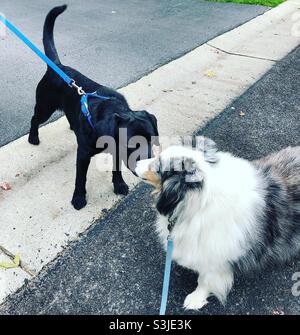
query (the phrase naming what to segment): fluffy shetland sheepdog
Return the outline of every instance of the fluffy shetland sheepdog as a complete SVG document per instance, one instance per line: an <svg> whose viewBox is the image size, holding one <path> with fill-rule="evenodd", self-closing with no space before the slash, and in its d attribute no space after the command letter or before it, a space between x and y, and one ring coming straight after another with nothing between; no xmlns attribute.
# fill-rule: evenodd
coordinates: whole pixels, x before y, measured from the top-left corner
<svg viewBox="0 0 300 335"><path fill-rule="evenodd" d="M173 259L179 264L198 273L198 285L195 291L187 296L183 304L186 309L200 309L206 304L209 295L214 295L224 304L234 281L234 274L236 270L246 271L258 269L279 262L285 262L300 253L300 147L290 147L262 159L252 162L236 157L226 152L218 152L215 144L212 140L201 137L194 137L190 146L172 146L161 152L157 158L139 161L136 171L137 175L156 187L156 205L159 215L156 225L162 244L166 247L166 240L169 233L168 226L172 222L171 236L174 242Z"/></svg>

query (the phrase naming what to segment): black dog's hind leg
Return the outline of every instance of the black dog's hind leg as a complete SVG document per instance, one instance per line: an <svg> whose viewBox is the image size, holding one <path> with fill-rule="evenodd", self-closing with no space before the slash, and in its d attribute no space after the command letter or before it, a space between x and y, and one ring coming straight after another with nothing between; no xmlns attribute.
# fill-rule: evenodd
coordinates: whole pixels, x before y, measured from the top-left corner
<svg viewBox="0 0 300 335"><path fill-rule="evenodd" d="M113 174L112 178L112 182L114 187L114 193L116 194L127 195L129 190L129 188L128 186L123 179L121 171L121 164L122 162L119 157L118 153L117 152L114 156L113 154L113 170L112 174Z"/></svg>
<svg viewBox="0 0 300 335"><path fill-rule="evenodd" d="M77 152L76 174L75 190L74 191L73 197L71 202L75 209L79 210L86 206L87 202L86 201L86 180L88 168L90 163L91 157L87 156L83 156L81 155Z"/></svg>
<svg viewBox="0 0 300 335"><path fill-rule="evenodd" d="M78 129L78 125L76 128L76 116L79 115L75 112L74 111L74 107L73 105L69 106L66 104L64 107L64 109L65 115L69 123L70 127L71 130L76 132L76 130Z"/></svg>
<svg viewBox="0 0 300 335"><path fill-rule="evenodd" d="M58 107L55 104L55 98L51 99L51 92L47 87L43 78L37 87L36 96L36 103L33 116L31 122L31 126L28 140L31 144L35 145L39 145L39 134L38 129L40 125L48 120Z"/></svg>
<svg viewBox="0 0 300 335"><path fill-rule="evenodd" d="M38 128L39 130L39 125L47 121L50 117L53 114L54 110L45 110L41 111L40 107L36 104L34 114L31 120L31 126L29 135L28 140L30 144L37 145L40 143L39 138L39 133Z"/></svg>

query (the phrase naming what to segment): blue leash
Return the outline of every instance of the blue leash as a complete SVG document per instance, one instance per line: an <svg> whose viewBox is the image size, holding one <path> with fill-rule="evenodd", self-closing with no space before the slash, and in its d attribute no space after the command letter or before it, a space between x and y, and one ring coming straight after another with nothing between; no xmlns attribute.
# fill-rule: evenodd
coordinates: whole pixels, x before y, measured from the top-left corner
<svg viewBox="0 0 300 335"><path fill-rule="evenodd" d="M71 87L76 88L79 95L82 96L81 101L81 111L86 117L88 121L92 128L94 128L88 106L88 97L95 97L104 100L110 99L110 97L106 97L102 96L96 94L96 92L92 93L85 93L83 89L77 85L76 85L75 81L71 78L63 71L50 59L33 44L30 40L11 23L4 17L0 13L0 21L8 28L18 37L36 54L48 65Z"/></svg>
<svg viewBox="0 0 300 335"><path fill-rule="evenodd" d="M165 315L168 297L170 278L172 261L173 241L170 236L168 236L167 243L167 251L165 265L164 277L162 295L160 311L159 315Z"/></svg>
<svg viewBox="0 0 300 335"><path fill-rule="evenodd" d="M72 79L66 74L51 60L34 45L27 37L23 34L11 23L4 17L0 14L0 21L16 35L34 52L46 63L71 87L74 82L74 80Z"/></svg>

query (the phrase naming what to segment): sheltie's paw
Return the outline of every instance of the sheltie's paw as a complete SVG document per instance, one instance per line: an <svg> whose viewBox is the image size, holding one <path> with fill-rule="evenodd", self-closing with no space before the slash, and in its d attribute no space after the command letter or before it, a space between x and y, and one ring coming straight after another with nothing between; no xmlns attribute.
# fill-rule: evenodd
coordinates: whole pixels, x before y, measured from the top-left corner
<svg viewBox="0 0 300 335"><path fill-rule="evenodd" d="M208 295L206 291L198 288L199 289L197 289L186 297L184 303L184 308L187 310L199 310L209 302L207 301Z"/></svg>

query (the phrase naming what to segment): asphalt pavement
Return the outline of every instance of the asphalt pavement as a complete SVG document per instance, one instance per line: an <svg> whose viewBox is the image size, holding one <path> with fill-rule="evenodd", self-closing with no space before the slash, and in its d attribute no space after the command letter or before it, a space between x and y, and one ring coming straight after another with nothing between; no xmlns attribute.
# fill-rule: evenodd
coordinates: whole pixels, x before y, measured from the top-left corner
<svg viewBox="0 0 300 335"><path fill-rule="evenodd" d="M265 12L268 7L222 3L218 3L195 0L149 0L145 1L131 0L90 0L84 3L80 0L69 1L69 8L57 20L54 34L58 52L63 63L76 68L91 78L105 85L118 88L136 80L146 74L197 47L207 41ZM45 70L45 65L10 32L5 36L0 38L0 71L1 75L0 90L1 94L0 105L0 146L4 145L28 132L34 107L35 89ZM56 0L26 0L26 6L23 0L1 0L0 11L37 45L42 49L42 27L47 12L53 7L64 3ZM58 118L61 114L57 112L51 120Z"/></svg>
<svg viewBox="0 0 300 335"><path fill-rule="evenodd" d="M10 296L0 308L0 313L7 314L157 314L159 310L164 264L164 254L154 231L155 210L152 206L151 187L140 183L123 201L75 241L54 261L45 268L36 278L29 282L16 293ZM299 103L300 71L300 46L274 67L255 84L197 133L213 138L221 150L228 150L235 154L248 159L255 159L290 145L300 145L300 118ZM210 298L210 303L199 312L188 313L182 309L184 297L196 287L196 274L173 264L168 307L167 312L171 314L300 314L300 299L292 294L292 288L295 283L292 279L294 273L300 271L300 261L296 260L291 264L246 276L238 276L224 308L215 298Z"/></svg>

